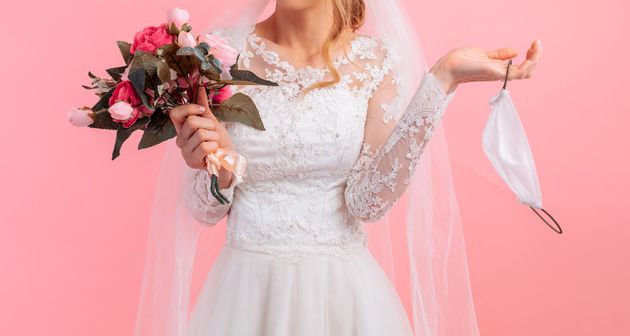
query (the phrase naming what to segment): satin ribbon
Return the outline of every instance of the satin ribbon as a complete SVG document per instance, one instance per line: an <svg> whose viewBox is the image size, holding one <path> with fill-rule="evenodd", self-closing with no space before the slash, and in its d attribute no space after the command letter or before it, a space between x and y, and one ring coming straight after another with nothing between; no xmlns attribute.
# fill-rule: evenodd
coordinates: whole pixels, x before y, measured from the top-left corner
<svg viewBox="0 0 630 336"><path fill-rule="evenodd" d="M243 177L245 173L246 164L246 160L244 157L233 150L225 150L219 147L216 151L211 153L206 156L206 168L210 175L215 174L218 178L220 168L222 167L229 171L231 171L236 179L236 183L239 183L243 181Z"/></svg>

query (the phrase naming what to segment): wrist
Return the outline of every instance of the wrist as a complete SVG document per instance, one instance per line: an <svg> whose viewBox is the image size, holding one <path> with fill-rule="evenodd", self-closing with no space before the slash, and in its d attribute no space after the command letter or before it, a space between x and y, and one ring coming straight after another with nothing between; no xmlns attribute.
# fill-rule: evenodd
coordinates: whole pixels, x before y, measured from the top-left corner
<svg viewBox="0 0 630 336"><path fill-rule="evenodd" d="M442 58L436 62L429 71L437 79L442 83L442 87L445 94L449 94L455 90L458 84L454 78L452 68L447 61Z"/></svg>
<svg viewBox="0 0 630 336"><path fill-rule="evenodd" d="M228 170L223 167L221 167L219 171L218 181L219 183L219 188L221 189L225 189L229 187L231 185L233 177L233 172Z"/></svg>

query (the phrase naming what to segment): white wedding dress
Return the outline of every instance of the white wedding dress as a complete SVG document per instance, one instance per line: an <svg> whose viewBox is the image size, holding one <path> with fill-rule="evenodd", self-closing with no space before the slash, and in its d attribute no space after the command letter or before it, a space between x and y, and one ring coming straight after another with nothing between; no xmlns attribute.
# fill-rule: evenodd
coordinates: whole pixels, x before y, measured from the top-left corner
<svg viewBox="0 0 630 336"><path fill-rule="evenodd" d="M295 67L274 43L257 35L253 25L239 60L239 68L253 71L261 77L279 83L278 87L256 86L232 86L235 91L246 93L255 101L266 129L261 131L239 123L225 122L237 152L247 158L247 171L243 180L222 190L232 203L220 204L209 192L209 178L206 170L197 170L186 194L189 210L199 222L211 227L227 215L227 236L226 243L206 279L191 315L188 331L189 336L306 335L360 336L413 335L407 314L393 285L367 247L364 226L381 218L403 193L427 142L454 94L444 92L440 82L429 72L422 74L422 81L408 106L401 109L396 76L391 65L397 51L368 35L359 35L353 39L345 57L342 52L332 57L341 77L341 83L299 95L302 90L312 84L332 77L326 67ZM230 40L230 29L212 32Z"/></svg>

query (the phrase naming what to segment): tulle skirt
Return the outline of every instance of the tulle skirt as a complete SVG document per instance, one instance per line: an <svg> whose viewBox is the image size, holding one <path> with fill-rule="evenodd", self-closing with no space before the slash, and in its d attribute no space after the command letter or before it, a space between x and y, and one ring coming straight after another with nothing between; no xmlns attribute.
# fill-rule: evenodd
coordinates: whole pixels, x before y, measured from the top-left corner
<svg viewBox="0 0 630 336"><path fill-rule="evenodd" d="M232 247L226 245L210 270L191 314L188 332L188 336L293 336L297 335L304 336L402 336L413 335L408 317L397 293L391 282L367 248L350 260L342 260L326 256L312 256L298 262L291 262L280 260L271 255Z"/></svg>

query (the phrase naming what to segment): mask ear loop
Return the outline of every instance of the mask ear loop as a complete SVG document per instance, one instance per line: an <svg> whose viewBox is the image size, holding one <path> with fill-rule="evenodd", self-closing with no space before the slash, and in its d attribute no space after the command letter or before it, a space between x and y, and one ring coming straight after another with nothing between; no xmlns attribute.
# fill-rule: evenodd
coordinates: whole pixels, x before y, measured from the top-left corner
<svg viewBox="0 0 630 336"><path fill-rule="evenodd" d="M537 210L537 209L531 206L530 207L543 222L548 226L555 232L559 234L562 234L563 232L562 228L552 215L547 212L544 208L540 208L553 222L555 225L550 224ZM509 70L512 63L512 59L510 59L507 66L506 73L503 86L503 90L506 90L508 79Z"/></svg>
<svg viewBox="0 0 630 336"><path fill-rule="evenodd" d="M508 77L510 66L512 63L512 59L510 59L508 63L505 77L503 87L502 89L505 90L507 85Z"/></svg>
<svg viewBox="0 0 630 336"><path fill-rule="evenodd" d="M536 208L530 206L530 207L538 216L542 221L554 231L559 234L562 234L563 232L562 228L552 215L547 212L544 208L540 208L554 223L555 225L550 224L537 210Z"/></svg>

